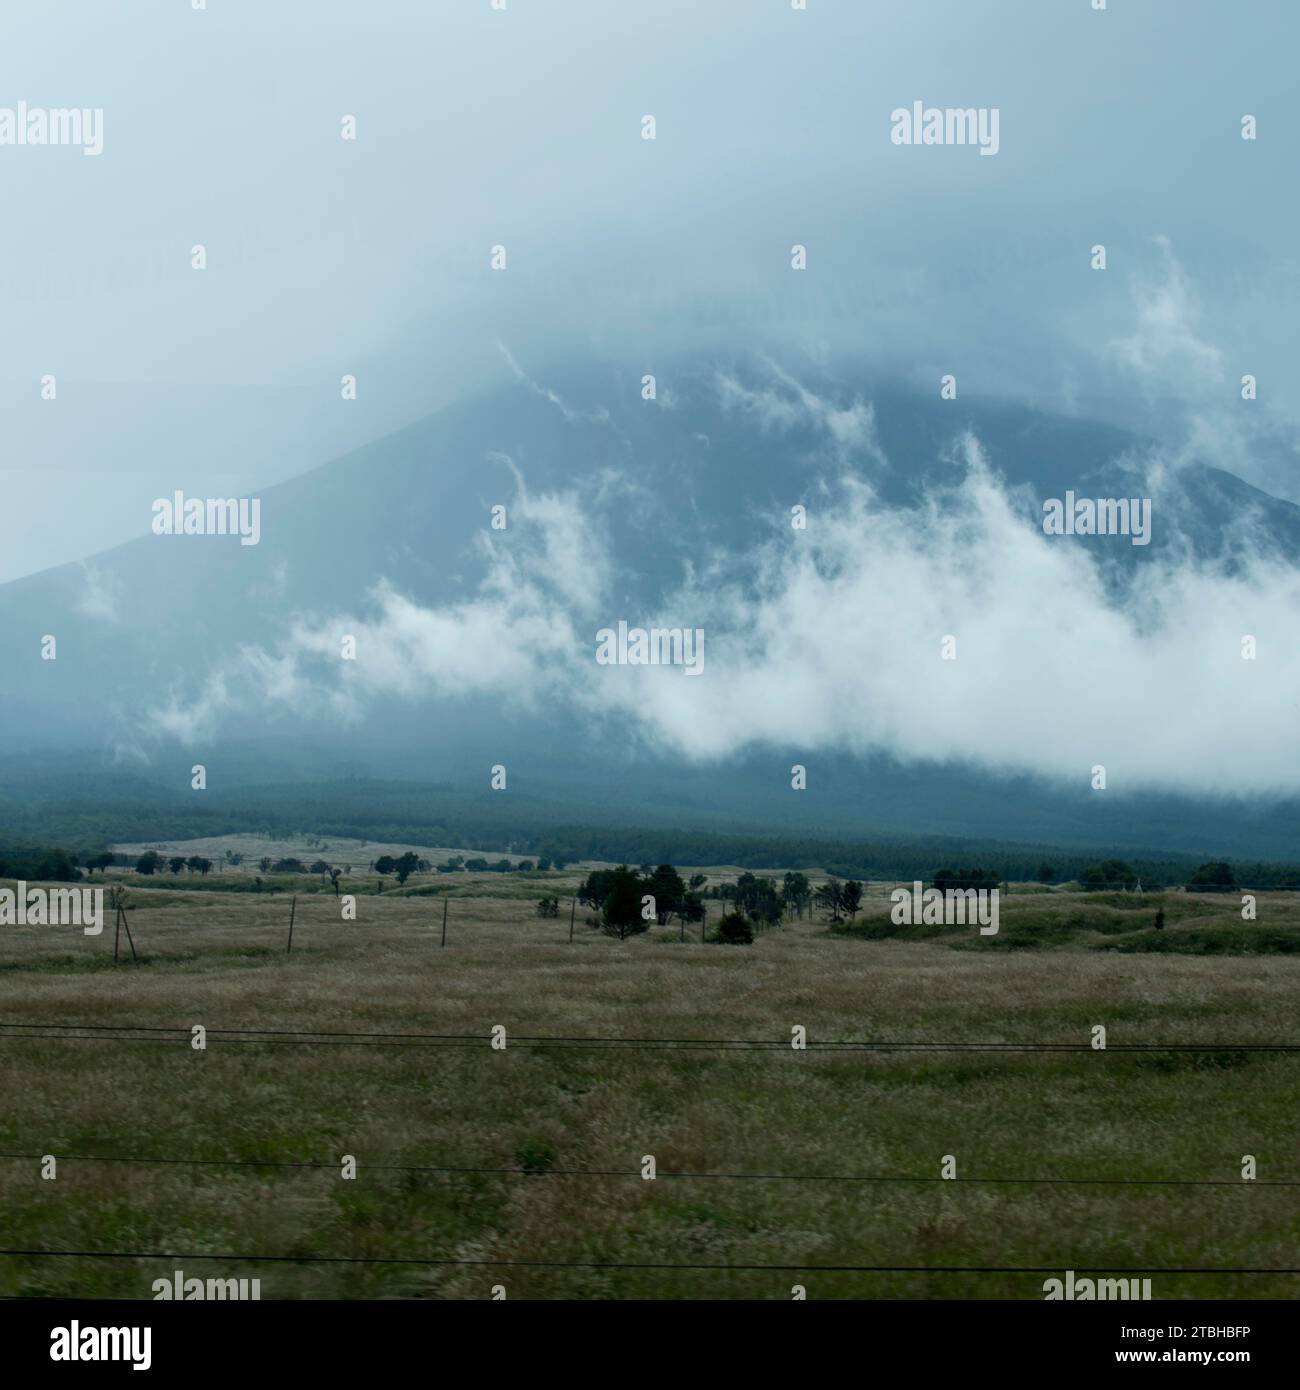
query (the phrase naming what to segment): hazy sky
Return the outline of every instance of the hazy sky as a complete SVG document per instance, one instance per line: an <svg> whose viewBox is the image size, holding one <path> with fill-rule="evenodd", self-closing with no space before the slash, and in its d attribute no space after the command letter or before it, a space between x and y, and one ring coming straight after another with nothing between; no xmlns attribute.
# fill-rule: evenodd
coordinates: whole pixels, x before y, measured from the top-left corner
<svg viewBox="0 0 1300 1390"><path fill-rule="evenodd" d="M802 13L783 0L509 0L503 13L484 0L207 0L99 0L5 7L0 16L0 105L103 108L103 151L2 145L0 405L4 580L93 552L148 530L150 501L178 487L201 496L249 491L302 471L507 374L499 341L535 376L575 349L635 359L745 344L792 363L850 355L917 382L959 372L964 393L1018 394L1048 408L1109 415L1159 429L1294 500L1298 289L1295 85L1300 9L1289 0L1229 6L1217 0L1063 0L810 0ZM890 111L915 102L1000 110L1000 152L892 145ZM1237 383L1244 372L1258 375L1261 400L1243 408ZM808 273L790 274L790 246L808 246ZM357 401L340 400L340 376L359 376ZM506 274L487 268L495 243L508 247ZM1089 270L1089 249L1107 245L1107 272ZM57 377L57 401L40 400L44 374ZM1258 140L1239 138L1246 113L1258 118ZM193 245L207 247L208 269L191 270ZM357 140L339 138L344 115L356 116ZM657 139L640 139L643 115L655 115Z"/></svg>

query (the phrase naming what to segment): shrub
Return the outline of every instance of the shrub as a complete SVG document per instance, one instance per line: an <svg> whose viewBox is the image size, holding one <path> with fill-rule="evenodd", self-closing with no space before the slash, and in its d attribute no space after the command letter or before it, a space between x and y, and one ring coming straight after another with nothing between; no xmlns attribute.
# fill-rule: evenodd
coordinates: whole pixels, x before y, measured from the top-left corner
<svg viewBox="0 0 1300 1390"><path fill-rule="evenodd" d="M753 925L743 913L734 912L724 915L721 919L715 932L715 941L724 944L752 944L754 937Z"/></svg>
<svg viewBox="0 0 1300 1390"><path fill-rule="evenodd" d="M520 1168L527 1174L533 1176L543 1175L553 1167L557 1156L555 1148L549 1141L539 1138L529 1138L518 1145L515 1151L515 1158Z"/></svg>

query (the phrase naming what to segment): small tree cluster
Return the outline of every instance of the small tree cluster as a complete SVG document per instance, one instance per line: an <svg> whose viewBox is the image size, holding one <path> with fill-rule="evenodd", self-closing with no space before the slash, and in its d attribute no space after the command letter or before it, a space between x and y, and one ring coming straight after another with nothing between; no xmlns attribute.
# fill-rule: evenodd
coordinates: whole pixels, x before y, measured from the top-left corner
<svg viewBox="0 0 1300 1390"><path fill-rule="evenodd" d="M640 871L621 864L616 869L592 871L577 890L578 902L598 910L601 929L621 938L647 930L652 921L661 926L666 925L675 917L684 925L701 921L704 915L703 899L696 889L704 883L703 875L691 878L695 888L688 886L673 865L662 864L655 868L642 865Z"/></svg>
<svg viewBox="0 0 1300 1390"><path fill-rule="evenodd" d="M399 884L404 884L412 873L423 866L427 869L427 861L422 861L413 851L407 851L397 857L385 855L374 861L374 870L381 875L395 875Z"/></svg>
<svg viewBox="0 0 1300 1390"><path fill-rule="evenodd" d="M846 917L853 920L862 906L863 886L859 880L853 879L842 881L832 876L818 886L813 896L815 904L822 910L829 913L832 923L838 923Z"/></svg>
<svg viewBox="0 0 1300 1390"><path fill-rule="evenodd" d="M756 876L751 872L745 872L734 883L724 882L711 891L711 895L734 905L734 911L746 916L753 925L768 926L778 924L793 902L772 878Z"/></svg>
<svg viewBox="0 0 1300 1390"><path fill-rule="evenodd" d="M493 872L506 873L525 869L525 861L516 866L507 858L503 857L494 862L490 862L486 859L481 857L464 860L464 869L469 872ZM526 866L531 870L531 863Z"/></svg>

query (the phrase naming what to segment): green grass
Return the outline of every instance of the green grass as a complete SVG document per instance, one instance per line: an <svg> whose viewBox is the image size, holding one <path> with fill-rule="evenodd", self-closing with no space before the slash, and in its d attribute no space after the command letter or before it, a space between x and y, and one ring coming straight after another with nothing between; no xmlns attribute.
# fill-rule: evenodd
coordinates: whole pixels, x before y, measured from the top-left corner
<svg viewBox="0 0 1300 1390"><path fill-rule="evenodd" d="M754 945L723 950L666 928L623 942L532 914L527 876L495 877L474 896L451 898L446 951L429 903L416 894L358 898L359 922L342 923L332 897L299 898L292 956L284 954L289 905L281 898L133 888L133 925L145 965L112 964L111 921L98 939L20 928L0 935L4 1021L465 1033L472 1045L442 1048L168 1044L0 1038L7 1083L0 1137L0 1161L5 1247L265 1253L488 1262L412 1266L206 1263L188 1273L261 1278L264 1298L484 1298L500 1282L512 1298L786 1298L797 1281L815 1298L1041 1298L1041 1276L809 1272L812 1264L985 1265L1151 1269L1155 1298L1295 1297L1296 1281L1283 1277L1159 1275L1159 1266L1290 1267L1300 1232L1294 1189L1266 1183L1300 1179L1300 1054L1243 1052L1238 1044L1300 1040L1300 964L1290 959L1300 897L1261 895L1259 923L1242 923L1234 899L1165 894L1166 930L1151 929L1154 906L1066 892L1005 897L998 938L945 930L925 940L888 934L887 900L844 932L810 919L761 933ZM796 1023L814 1040L1073 1042L1080 1052L893 1052L547 1049L521 1036L789 1039ZM0 1294L141 1298L184 1260L0 1259ZM324 1167L220 1167L78 1161L68 1155L320 1164ZM985 1178L1119 1179L1123 1184L981 1182ZM1115 1051L1133 1043L1197 1045L1197 1051ZM40 1180L40 1154L62 1155L56 1181ZM1257 1155L1260 1182L1239 1182L1242 1154ZM1141 1185L1140 1179L1217 1180L1222 1186ZM532 1259L575 1266L532 1269L491 1263ZM642 1155L655 1154L661 1178L641 1181ZM1096 1023L1107 1026L1108 1051L1087 1047ZM938 1180L945 1154L957 1157L958 1181ZM493 1024L508 1028L506 1051L487 1046ZM344 1153L359 1159L356 1182L339 1177ZM683 1268L577 1268L584 1261ZM672 1178L671 1173L769 1175L750 1178ZM428 1172L427 1167L516 1171Z"/></svg>
<svg viewBox="0 0 1300 1390"><path fill-rule="evenodd" d="M1300 913L1295 912L1293 894L1257 894L1258 921L1242 921L1240 895L1057 893L1051 895L1014 893L1001 897L999 932L991 937L977 937L969 928L934 924L899 926L891 922L885 904L876 905L863 919L834 926L835 934L875 941L891 940L934 941L962 951L1043 951L1078 949L1120 952L1201 955L1288 955L1300 951ZM1164 911L1163 927L1155 927L1156 911Z"/></svg>

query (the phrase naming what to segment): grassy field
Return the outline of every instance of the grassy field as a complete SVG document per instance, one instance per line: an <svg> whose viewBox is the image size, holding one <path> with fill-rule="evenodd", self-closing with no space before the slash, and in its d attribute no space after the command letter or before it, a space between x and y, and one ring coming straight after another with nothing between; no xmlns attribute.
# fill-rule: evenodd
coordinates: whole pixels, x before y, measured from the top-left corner
<svg viewBox="0 0 1300 1390"><path fill-rule="evenodd" d="M621 943L576 922L537 919L530 900L577 883L575 873L425 877L398 894L356 882L358 921L342 922L332 893L299 894L292 955L286 953L288 896L214 891L197 880L129 888L139 962L114 964L112 915L98 938L67 928L0 928L2 1107L0 1193L4 1249L340 1257L357 1263L2 1257L0 1294L149 1297L152 1280L172 1274L261 1278L263 1298L486 1298L500 1284L511 1298L788 1298L797 1283L813 1298L1040 1298L1045 1273L828 1272L815 1266L985 1266L1144 1272L1156 1298L1295 1296L1300 1280L1286 1276L1161 1274L1162 1267L1293 1268L1300 1226L1294 1183L1300 1181L1300 1053L1235 1051L1234 1044L1300 1043L1300 896L1261 895L1259 922L1242 923L1239 898L1015 892L1003 900L998 937L951 929L893 929L881 889L842 930L808 918L762 934L751 948L680 941L676 924ZM1075 1044L1079 1051L859 1051L816 1046L840 1041ZM685 1046L685 1040L768 1040L774 1047ZM446 1035L388 1040L321 1036L345 1032ZM188 1045L192 1024L215 1030L206 1052ZM1258 1181L1240 1181L1242 1155L1257 1157ZM1109 1050L1087 1047L1096 1023L1107 1026ZM55 1180L40 1178L42 1154L60 1156ZM808 1028L809 1050L788 1047L794 1025ZM356 1180L339 1176L344 1154L357 1157ZM956 1157L957 1180L940 1179L944 1155ZM640 1177L646 1154L657 1159L657 1180ZM504 1051L489 1046L495 1025L507 1029ZM1120 1050L1161 1043L1198 1051Z"/></svg>
<svg viewBox="0 0 1300 1390"><path fill-rule="evenodd" d="M503 858L515 863L537 857L514 853L422 846L400 841L374 841L351 838L302 835L278 838L246 833L174 841L164 840L114 844L113 849L134 859L151 848L166 857L173 855L199 855L212 859L221 876L253 877L263 873L259 866L261 859L297 858L307 865L319 860L341 866L347 865L361 873L370 863L384 855L395 857L410 851L434 864L445 862L454 856L487 858L492 864ZM228 852L242 861L237 865L226 862Z"/></svg>

